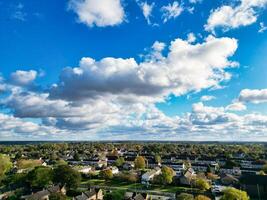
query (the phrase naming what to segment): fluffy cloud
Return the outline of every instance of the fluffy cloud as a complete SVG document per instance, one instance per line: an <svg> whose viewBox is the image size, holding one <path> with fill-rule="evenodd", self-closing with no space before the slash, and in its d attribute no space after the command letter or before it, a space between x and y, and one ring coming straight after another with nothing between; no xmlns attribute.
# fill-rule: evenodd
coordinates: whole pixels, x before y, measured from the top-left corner
<svg viewBox="0 0 267 200"><path fill-rule="evenodd" d="M240 102L235 102L231 104L226 107L226 110L233 111L242 111L248 109L245 107L247 106Z"/></svg>
<svg viewBox="0 0 267 200"><path fill-rule="evenodd" d="M265 7L267 3L267 0L240 0L238 5L233 6L225 5L222 6L214 10L212 10L207 22L206 26L205 24L205 29L208 31L214 31L216 28L221 27L225 31L230 29L234 29L242 26L246 26L251 24L257 21L258 13L259 15L258 10L259 10Z"/></svg>
<svg viewBox="0 0 267 200"><path fill-rule="evenodd" d="M229 79L229 74L223 69L236 66L235 62L229 61L228 57L232 56L237 48L237 40L230 38L216 38L209 36L205 42L193 45L179 38L170 43L168 55L159 60L158 59L146 60L144 62L138 63L132 58L127 59L107 57L97 61L91 58L85 58L81 59L79 67L73 68L65 68L60 77L60 82L51 89L50 94L50 98L57 98L75 101L81 101L90 98L97 98L109 95L131 95L137 97L136 99L142 99L146 98L146 101L159 101L171 94L178 96L186 93L190 91L198 91L205 88L218 86L221 81ZM155 45L155 48L162 48L162 46Z"/></svg>
<svg viewBox="0 0 267 200"><path fill-rule="evenodd" d="M238 99L241 102L249 102L257 104L262 103L263 103L267 102L267 89L257 90L256 90L245 89L241 91Z"/></svg>
<svg viewBox="0 0 267 200"><path fill-rule="evenodd" d="M124 21L125 16L123 7L121 3L121 0L107 0L103 1L95 0L70 0L69 5L69 9L73 10L78 16L79 22L83 23L90 27L95 26L103 27L108 26L112 26L120 24Z"/></svg>
<svg viewBox="0 0 267 200"><path fill-rule="evenodd" d="M141 5L140 6L142 10L144 16L147 21L148 24L151 24L150 19L150 18L152 14L153 8L155 4L154 3L150 4L146 3L148 2L143 2L139 4Z"/></svg>
<svg viewBox="0 0 267 200"><path fill-rule="evenodd" d="M183 12L184 8L180 5L179 4L177 1L174 1L173 4L168 4L167 6L163 6L161 9L162 13L163 11L162 19L163 17L163 21L165 24L168 20L172 19L175 19L177 17Z"/></svg>
<svg viewBox="0 0 267 200"><path fill-rule="evenodd" d="M266 31L267 29L267 28L263 22L260 22L260 27L258 31L260 33L262 33Z"/></svg>
<svg viewBox="0 0 267 200"><path fill-rule="evenodd" d="M194 33L190 33L188 34L187 35L187 41L190 43L192 43L196 41L196 37L195 37Z"/></svg>
<svg viewBox="0 0 267 200"><path fill-rule="evenodd" d="M30 84L35 80L37 76L37 72L33 70L27 71L17 70L17 71L11 74L10 79L11 83L19 86L25 86Z"/></svg>
<svg viewBox="0 0 267 200"><path fill-rule="evenodd" d="M214 96L205 95L203 96L202 96L200 100L203 101L209 101L217 98Z"/></svg>
<svg viewBox="0 0 267 200"><path fill-rule="evenodd" d="M158 41L153 44L151 56L138 63L134 58L125 59L119 58L104 58L98 61L91 58L82 58L78 67L63 69L58 82L47 91L30 91L25 87L17 87L8 86L10 95L1 100L0 105L13 112L14 116L0 114L0 126L1 138L17 138L27 136L32 138L75 139L168 139L184 140L186 138L193 140L231 140L235 139L244 140L267 140L267 116L256 114L239 115L227 111L234 110L233 104L226 107L217 107L205 106L202 102L193 104L192 111L180 116L170 117L157 108L155 103L162 101L170 95L181 95L193 91L199 91L206 88L218 86L223 80L228 80L229 76L225 71L227 67L233 67L237 64L229 60L230 56L234 54L237 47L237 40L230 38L219 38L209 37L202 43L191 44L187 41L178 38L168 45L168 51L164 57L161 53L167 45ZM207 96L202 99L212 99Z"/></svg>

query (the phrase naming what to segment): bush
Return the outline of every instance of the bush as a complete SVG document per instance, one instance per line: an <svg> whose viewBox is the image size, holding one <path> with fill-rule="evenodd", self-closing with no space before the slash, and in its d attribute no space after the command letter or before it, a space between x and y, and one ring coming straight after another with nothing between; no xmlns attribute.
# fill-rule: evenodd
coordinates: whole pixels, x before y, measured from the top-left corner
<svg viewBox="0 0 267 200"><path fill-rule="evenodd" d="M194 200L194 196L190 194L186 193L182 193L178 195L176 199L179 200Z"/></svg>

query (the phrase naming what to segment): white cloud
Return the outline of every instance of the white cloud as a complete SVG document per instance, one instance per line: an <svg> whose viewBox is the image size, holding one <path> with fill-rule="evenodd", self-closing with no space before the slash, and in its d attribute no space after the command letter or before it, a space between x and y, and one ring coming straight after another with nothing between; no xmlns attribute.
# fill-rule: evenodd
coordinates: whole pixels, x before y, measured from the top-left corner
<svg viewBox="0 0 267 200"><path fill-rule="evenodd" d="M208 37L204 43L193 45L179 38L173 41L169 47L168 55L159 60L145 60L144 62L138 63L132 58L127 59L107 57L97 61L91 58L83 58L80 62L80 66L75 68L65 68L60 76L61 80L57 85L51 89L51 98L63 98L69 100L81 100L89 98L95 98L107 95L132 95L157 101L162 100L170 94L179 95L184 94L190 91L198 91L202 89L217 86L222 80L228 80L228 73L223 70L226 68L235 66L235 62L228 61L228 57L232 56L237 48L237 40L229 38L220 38Z"/></svg>
<svg viewBox="0 0 267 200"><path fill-rule="evenodd" d="M163 21L165 24L168 20L172 19L175 19L177 17L183 12L184 8L180 5L179 4L177 1L174 1L173 4L168 4L167 6L163 6L161 9L162 13L163 11L162 19L163 17Z"/></svg>
<svg viewBox="0 0 267 200"><path fill-rule="evenodd" d="M10 80L12 83L13 84L21 86L25 86L30 84L35 80L37 76L37 72L33 70L27 71L17 70L17 71L12 73L10 77Z"/></svg>
<svg viewBox="0 0 267 200"><path fill-rule="evenodd" d="M196 37L195 37L194 33L188 33L187 36L187 41L190 43L194 43L196 41Z"/></svg>
<svg viewBox="0 0 267 200"><path fill-rule="evenodd" d="M78 16L79 22L83 23L90 27L95 26L103 27L108 26L112 26L120 24L124 21L125 17L124 9L122 5L121 0L107 0L103 1L97 0L70 0L69 5L69 9L73 10Z"/></svg>
<svg viewBox="0 0 267 200"><path fill-rule="evenodd" d="M213 96L206 95L202 96L200 100L203 101L208 101L216 99L216 97L214 96Z"/></svg>
<svg viewBox="0 0 267 200"><path fill-rule="evenodd" d="M258 31L260 33L262 33L266 31L267 29L267 28L263 22L260 22L260 27Z"/></svg>
<svg viewBox="0 0 267 200"><path fill-rule="evenodd" d="M193 4L200 3L204 0L189 0L189 2Z"/></svg>
<svg viewBox="0 0 267 200"><path fill-rule="evenodd" d="M213 31L217 28L223 28L224 32L230 29L234 29L243 26L247 26L257 21L258 14L259 16L258 10L263 8L267 5L267 0L239 0L239 4L234 6L224 5L214 10L212 10L210 15L205 26L205 30L215 32Z"/></svg>
<svg viewBox="0 0 267 200"><path fill-rule="evenodd" d="M149 4L146 2L141 2L140 5L141 8L144 16L147 21L148 24L151 24L150 17L152 16L152 12L155 4L154 3L150 4Z"/></svg>
<svg viewBox="0 0 267 200"><path fill-rule="evenodd" d="M235 102L231 104L226 107L226 110L233 111L242 111L248 109L245 107L247 106L240 102Z"/></svg>
<svg viewBox="0 0 267 200"><path fill-rule="evenodd" d="M237 65L229 59L235 52L237 48L237 41L232 38L217 38L210 36L201 43L192 44L185 40L178 38L172 41L169 45L156 41L151 48L151 56L140 62L132 58L127 59L107 57L97 61L91 58L82 58L78 67L68 67L62 70L58 84L53 84L49 91L31 91L26 87L8 86L10 95L1 100L0 104L13 113L12 121L19 121L16 125L10 126L9 133L3 130L0 134L12 137L26 133L30 136L35 136L41 138L76 139L132 139L136 138L147 139L176 139L187 138L198 140L205 138L220 139L220 134L224 135L223 139L228 140L233 131L237 135L254 131L258 133L260 138L266 137L263 121L265 120L265 116L257 116L257 120L252 121L252 116L243 117L232 113L227 113L225 108L207 107L202 103L194 104L191 112L182 116L168 117L156 107L155 103L163 101L171 94L178 96L193 91L199 91L203 89L218 86L221 82L230 79L225 69ZM32 118L39 119L40 124L32 122L24 130L20 130L19 126L24 126L21 121ZM168 48L165 56L161 54L164 48Z"/></svg>
<svg viewBox="0 0 267 200"><path fill-rule="evenodd" d="M249 102L257 104L262 103L266 103L267 101L267 89L257 90L245 89L240 92L238 100L241 102Z"/></svg>

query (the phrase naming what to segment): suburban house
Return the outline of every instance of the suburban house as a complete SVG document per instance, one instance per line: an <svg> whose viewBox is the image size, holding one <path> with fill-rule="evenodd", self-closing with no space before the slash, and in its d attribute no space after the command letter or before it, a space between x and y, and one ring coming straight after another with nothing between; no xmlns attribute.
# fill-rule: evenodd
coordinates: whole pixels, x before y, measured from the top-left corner
<svg viewBox="0 0 267 200"><path fill-rule="evenodd" d="M239 182L239 180L232 175L230 174L222 174L220 180L223 185L228 185L226 186L233 185Z"/></svg>
<svg viewBox="0 0 267 200"><path fill-rule="evenodd" d="M196 177L196 175L195 171L191 168L187 169L189 170L186 170L184 174L179 178L180 184L185 185L191 185L192 180Z"/></svg>
<svg viewBox="0 0 267 200"><path fill-rule="evenodd" d="M160 174L161 173L161 169L160 168L156 168L154 169L149 171L143 174L141 178L141 183L144 184L148 185L149 183L155 176Z"/></svg>
<svg viewBox="0 0 267 200"><path fill-rule="evenodd" d="M149 195L146 193L140 193L130 192L126 192L124 198L126 200L147 200L149 199Z"/></svg>
<svg viewBox="0 0 267 200"><path fill-rule="evenodd" d="M229 168L223 167L225 168L220 168L220 173L229 174L237 176L240 176L242 173L241 169L238 167Z"/></svg>
<svg viewBox="0 0 267 200"><path fill-rule="evenodd" d="M73 200L103 200L103 191L100 189L93 188L88 191L84 192L80 195L73 198Z"/></svg>
<svg viewBox="0 0 267 200"><path fill-rule="evenodd" d="M49 187L48 188L43 190L30 195L20 197L23 199L28 200L49 200L49 196L54 193L59 193L66 194L66 190L65 187L60 187L58 184L57 186L53 186Z"/></svg>
<svg viewBox="0 0 267 200"><path fill-rule="evenodd" d="M92 167L88 166L75 166L74 169L83 174L88 174L92 169Z"/></svg>

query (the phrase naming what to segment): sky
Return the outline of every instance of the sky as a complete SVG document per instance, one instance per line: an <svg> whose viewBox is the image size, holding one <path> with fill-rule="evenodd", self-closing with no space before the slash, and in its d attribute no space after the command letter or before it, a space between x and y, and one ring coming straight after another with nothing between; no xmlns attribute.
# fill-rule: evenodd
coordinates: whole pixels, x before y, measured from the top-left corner
<svg viewBox="0 0 267 200"><path fill-rule="evenodd" d="M267 10L267 0L213 0L161 0L65 0L60 1L44 0L0 0L0 140L154 140L187 141L267 141Z"/></svg>

